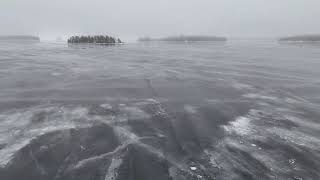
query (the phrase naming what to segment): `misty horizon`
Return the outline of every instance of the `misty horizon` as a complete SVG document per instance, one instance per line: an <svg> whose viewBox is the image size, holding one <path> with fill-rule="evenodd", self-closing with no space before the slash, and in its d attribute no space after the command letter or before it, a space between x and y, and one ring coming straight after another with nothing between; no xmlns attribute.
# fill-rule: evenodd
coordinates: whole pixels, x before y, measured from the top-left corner
<svg viewBox="0 0 320 180"><path fill-rule="evenodd" d="M266 2L259 0L245 0L240 2L209 0L194 1L192 0L184 1L180 0L172 1L167 0L161 1L140 0L136 1L102 1L98 0L90 1L77 1L73 0L65 1L60 0L52 2L48 1L30 0L27 2L20 2L16 0L5 0L1 3L0 12L0 35L33 35L41 37L41 39L55 39L58 37L66 38L76 34L82 35L93 34L107 34L125 39L135 39L146 36L155 37L163 37L177 35L209 35L236 38L260 38L265 37L269 38L300 34L318 34L320 31L320 24L315 22L315 17L320 17L320 12L318 9L320 2L315 0L306 1L294 0L270 1Z"/></svg>

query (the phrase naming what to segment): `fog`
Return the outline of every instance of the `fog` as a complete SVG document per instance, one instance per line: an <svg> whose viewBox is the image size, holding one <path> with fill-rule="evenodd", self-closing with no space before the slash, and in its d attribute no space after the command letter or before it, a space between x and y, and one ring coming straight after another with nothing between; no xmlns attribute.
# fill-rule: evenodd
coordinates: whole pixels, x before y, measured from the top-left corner
<svg viewBox="0 0 320 180"><path fill-rule="evenodd" d="M196 34L215 35L231 37L276 37L285 35L315 33L320 33L320 24L318 20L320 16L320 0L314 0L203 0L89 0L1 0L0 5L0 35L15 34L23 34L38 35L42 38L49 39L54 39L59 36L63 37L74 34L90 34L103 33L121 37L124 39L134 39L140 36L153 36L157 37L161 36L185 34Z"/></svg>

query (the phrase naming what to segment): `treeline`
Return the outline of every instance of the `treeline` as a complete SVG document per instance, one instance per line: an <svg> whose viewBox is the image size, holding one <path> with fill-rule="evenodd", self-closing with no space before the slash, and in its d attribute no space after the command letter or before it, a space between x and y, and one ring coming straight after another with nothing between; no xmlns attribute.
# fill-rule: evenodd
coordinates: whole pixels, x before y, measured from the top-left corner
<svg viewBox="0 0 320 180"><path fill-rule="evenodd" d="M161 41L184 42L190 42L213 41L227 41L227 38L223 37L211 36L200 36L202 35L188 36L183 35L179 36L173 36L161 38L156 39L156 38L145 37L137 39L140 41Z"/></svg>
<svg viewBox="0 0 320 180"><path fill-rule="evenodd" d="M11 35L9 36L0 36L0 40L7 40L22 41L40 41L40 38L36 36L22 35Z"/></svg>
<svg viewBox="0 0 320 180"><path fill-rule="evenodd" d="M122 41L118 38L111 37L111 36L96 35L94 36L73 36L68 39L68 43L90 43L105 44L109 44L122 43Z"/></svg>
<svg viewBox="0 0 320 180"><path fill-rule="evenodd" d="M295 36L292 36L280 38L279 41L298 41L313 42L317 42L319 41L320 43L320 35L299 35Z"/></svg>

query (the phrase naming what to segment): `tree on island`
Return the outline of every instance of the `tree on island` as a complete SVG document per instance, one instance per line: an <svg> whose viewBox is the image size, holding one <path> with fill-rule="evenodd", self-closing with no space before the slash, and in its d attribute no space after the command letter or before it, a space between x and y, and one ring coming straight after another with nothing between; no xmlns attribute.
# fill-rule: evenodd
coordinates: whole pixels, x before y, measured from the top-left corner
<svg viewBox="0 0 320 180"><path fill-rule="evenodd" d="M118 37L117 39L113 37L109 36L97 35L95 36L72 36L68 39L68 43L88 43L105 44L111 44L122 43L122 42Z"/></svg>

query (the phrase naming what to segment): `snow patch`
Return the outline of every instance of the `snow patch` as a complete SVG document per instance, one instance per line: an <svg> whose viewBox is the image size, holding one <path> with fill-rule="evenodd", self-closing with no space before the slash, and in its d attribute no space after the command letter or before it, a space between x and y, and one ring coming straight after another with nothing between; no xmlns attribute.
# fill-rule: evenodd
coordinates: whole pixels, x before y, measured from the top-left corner
<svg viewBox="0 0 320 180"><path fill-rule="evenodd" d="M230 122L229 125L224 126L224 129L228 132L233 133L231 132L236 133L240 135L247 135L252 132L251 131L250 123L251 119L247 117L242 116L237 118L236 117L235 121Z"/></svg>
<svg viewBox="0 0 320 180"><path fill-rule="evenodd" d="M109 104L102 104L99 106L105 109L110 110L112 109L112 106Z"/></svg>
<svg viewBox="0 0 320 180"><path fill-rule="evenodd" d="M123 109L124 111L127 115L129 120L139 120L151 118L149 117L151 116L140 109L136 107L125 107Z"/></svg>
<svg viewBox="0 0 320 180"><path fill-rule="evenodd" d="M108 169L108 171L106 175L105 180L115 180L118 175L117 170L120 166L122 163L122 159L117 158L113 158L115 159L112 159L112 161Z"/></svg>
<svg viewBox="0 0 320 180"><path fill-rule="evenodd" d="M196 107L189 105L184 105L184 110L188 113L192 114L196 114L197 112L197 111Z"/></svg>
<svg viewBox="0 0 320 180"><path fill-rule="evenodd" d="M274 101L278 101L278 98L273 96L269 96L258 94L252 93L248 93L250 94L244 94L243 97L253 99L260 99Z"/></svg>
<svg viewBox="0 0 320 180"><path fill-rule="evenodd" d="M236 82L237 83L233 83L232 86L233 87L236 89L241 90L249 90L254 89L254 87L250 85Z"/></svg>

